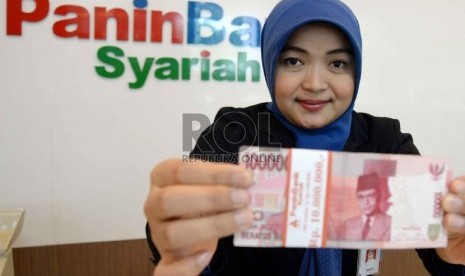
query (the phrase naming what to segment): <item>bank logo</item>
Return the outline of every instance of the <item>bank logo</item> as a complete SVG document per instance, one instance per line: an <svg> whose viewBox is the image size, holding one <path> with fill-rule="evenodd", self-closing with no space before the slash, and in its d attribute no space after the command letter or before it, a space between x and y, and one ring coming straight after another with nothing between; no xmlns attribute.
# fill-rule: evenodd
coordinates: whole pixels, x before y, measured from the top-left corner
<svg viewBox="0 0 465 276"><path fill-rule="evenodd" d="M46 0L7 0L6 9L6 32L8 36L22 36L34 31L34 24L49 24L53 34L62 39L105 41L112 39L115 43L132 41L160 45L184 45L188 53L199 52L197 56L166 57L138 57L127 52L119 45L103 45L95 52L99 63L92 68L98 76L107 79L116 79L125 76L131 76L128 86L133 90L143 87L150 75L157 80L186 81L195 80L200 81L237 82L259 82L261 66L258 60L248 58L248 50L258 51L260 46L261 21L253 16L227 16L227 21L222 5L212 2L187 1L186 10L181 12L176 10L166 11L148 8L148 1L132 0L133 10L117 7L88 7L72 4L59 4ZM227 44L234 48L240 48L233 57L225 58L221 56L221 47ZM199 51L197 46L209 47ZM164 35L163 31L171 31L170 35ZM188 49L196 45L195 51ZM170 41L162 41L169 36ZM110 29L115 31L110 33Z"/></svg>

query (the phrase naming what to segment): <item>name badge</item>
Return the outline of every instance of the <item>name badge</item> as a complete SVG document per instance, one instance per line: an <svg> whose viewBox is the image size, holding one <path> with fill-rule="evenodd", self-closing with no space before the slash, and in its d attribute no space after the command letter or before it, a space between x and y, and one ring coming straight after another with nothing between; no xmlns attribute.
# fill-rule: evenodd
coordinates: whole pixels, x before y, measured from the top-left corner
<svg viewBox="0 0 465 276"><path fill-rule="evenodd" d="M366 249L360 249L358 252L358 263L357 276L364 276L378 274L380 270L381 250L379 249L372 249L368 248Z"/></svg>

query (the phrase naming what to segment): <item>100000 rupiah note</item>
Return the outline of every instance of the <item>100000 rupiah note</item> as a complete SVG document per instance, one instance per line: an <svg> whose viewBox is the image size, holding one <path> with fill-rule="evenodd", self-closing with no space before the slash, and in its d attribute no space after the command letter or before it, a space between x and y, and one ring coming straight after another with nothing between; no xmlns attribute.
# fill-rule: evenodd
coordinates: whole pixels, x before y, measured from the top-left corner
<svg viewBox="0 0 465 276"><path fill-rule="evenodd" d="M235 234L234 241L235 246L260 247L326 247L349 248L402 248L445 247L447 243L447 233L442 224L443 213L440 202L447 190L447 185L450 175L448 159L405 155L334 152L318 150L266 148L250 147L241 149L240 164L253 172L253 185L250 190L254 221L251 228Z"/></svg>

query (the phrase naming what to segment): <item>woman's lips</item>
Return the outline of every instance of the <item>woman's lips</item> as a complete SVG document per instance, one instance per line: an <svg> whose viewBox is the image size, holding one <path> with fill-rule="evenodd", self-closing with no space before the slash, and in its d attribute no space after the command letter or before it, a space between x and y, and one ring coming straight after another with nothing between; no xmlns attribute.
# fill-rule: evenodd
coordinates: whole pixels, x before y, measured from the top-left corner
<svg viewBox="0 0 465 276"><path fill-rule="evenodd" d="M312 112L318 111L322 109L329 101L327 100L297 100L298 103L305 109Z"/></svg>

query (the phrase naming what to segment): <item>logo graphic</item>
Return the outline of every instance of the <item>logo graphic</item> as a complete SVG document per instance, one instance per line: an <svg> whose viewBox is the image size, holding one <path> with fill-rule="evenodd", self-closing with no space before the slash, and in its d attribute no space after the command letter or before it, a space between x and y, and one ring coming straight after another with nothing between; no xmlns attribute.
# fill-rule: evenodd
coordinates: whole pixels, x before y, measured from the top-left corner
<svg viewBox="0 0 465 276"><path fill-rule="evenodd" d="M203 82L260 82L261 62L248 56L250 50L255 50L255 54L259 54L261 28L262 24L256 17L227 14L221 5L213 2L186 1L186 11L168 10L149 9L149 2L145 0L132 0L133 10L123 7L106 7L102 6L86 7L81 5L57 3L62 1L36 0L29 1L17 0L6 0L6 35L11 36L22 36L34 31L37 25L48 27L54 35L62 40L68 40L73 42L91 40L102 41L150 43L150 47L172 44L177 46L183 52L200 54L177 57L162 55L146 57L138 57L115 45L100 45L96 53L98 63L93 69L98 76L105 79L118 79L126 75L131 79L128 83L129 89L138 89L143 87L149 77L158 81L188 81L195 80ZM225 44L229 44L235 53L228 50L228 58L223 57Z"/></svg>
<svg viewBox="0 0 465 276"><path fill-rule="evenodd" d="M439 180L441 175L444 173L445 169L445 164L440 165L436 164L430 164L429 167L429 171L433 180L436 181L438 181Z"/></svg>
<svg viewBox="0 0 465 276"><path fill-rule="evenodd" d="M439 224L431 224L429 225L428 226L428 238L432 241L436 240L439 236L440 231L441 227Z"/></svg>

